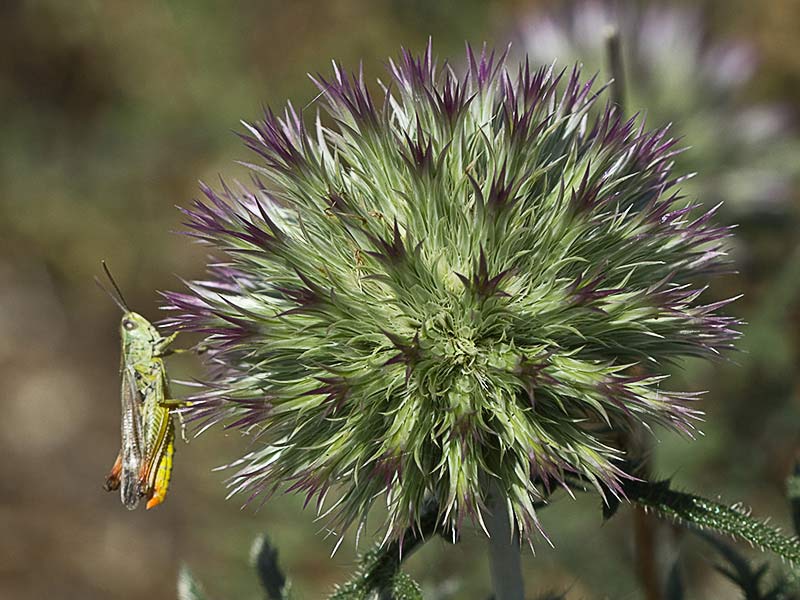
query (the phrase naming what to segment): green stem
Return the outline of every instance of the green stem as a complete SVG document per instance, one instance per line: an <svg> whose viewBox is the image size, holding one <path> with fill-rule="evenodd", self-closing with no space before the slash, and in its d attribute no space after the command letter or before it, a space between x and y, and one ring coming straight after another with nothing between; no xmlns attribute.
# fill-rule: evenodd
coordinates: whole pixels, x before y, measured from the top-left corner
<svg viewBox="0 0 800 600"><path fill-rule="evenodd" d="M791 563L800 565L800 540L796 537L786 537L777 529L746 514L741 508L731 507L694 495L671 490L667 482L652 482L631 481L624 486L624 492L630 501L643 507L654 511L662 517L669 517L686 525L704 529L710 529L748 542L754 546L772 551Z"/></svg>
<svg viewBox="0 0 800 600"><path fill-rule="evenodd" d="M524 600L524 583L521 570L520 541L519 535L510 518L506 498L495 482L490 489L487 500L487 510L484 515L484 519L489 535L489 556L491 577L495 600Z"/></svg>
<svg viewBox="0 0 800 600"><path fill-rule="evenodd" d="M613 79L611 86L612 99L614 103L618 108L620 115L624 116L625 112L625 86L624 69L621 38L617 27L612 27L607 31L605 39L607 67Z"/></svg>

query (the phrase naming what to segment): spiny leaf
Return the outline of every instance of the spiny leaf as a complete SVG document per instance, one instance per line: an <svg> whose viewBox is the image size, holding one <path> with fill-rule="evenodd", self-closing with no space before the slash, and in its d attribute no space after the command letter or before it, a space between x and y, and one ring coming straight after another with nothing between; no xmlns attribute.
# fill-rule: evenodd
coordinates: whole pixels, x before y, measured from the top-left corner
<svg viewBox="0 0 800 600"><path fill-rule="evenodd" d="M393 600L422 600L422 593L419 584L404 572L400 571L394 577L392 581L391 592Z"/></svg>
<svg viewBox="0 0 800 600"><path fill-rule="evenodd" d="M400 539L384 545L379 544L363 555L356 573L347 583L335 589L329 600L365 600L375 598L377 594L382 600L388 596L395 600L414 599L413 589L419 589L416 583L400 571L401 563L438 531L439 508L437 502L430 497L424 504L418 527L408 528ZM408 595L397 595L401 592Z"/></svg>
<svg viewBox="0 0 800 600"><path fill-rule="evenodd" d="M755 547L772 551L792 564L800 564L800 542L797 537L787 537L776 528L754 518L738 507L732 507L697 496L672 490L667 482L657 482L629 481L624 486L624 491L629 500L655 512L662 516L674 519L686 525L701 529L710 529L748 542Z"/></svg>
<svg viewBox="0 0 800 600"><path fill-rule="evenodd" d="M717 570L730 580L741 588L745 600L790 600L798 598L798 589L793 587L792 583L781 575L769 586L766 581L770 572L768 563L763 563L757 566L735 548L713 535L699 531L695 533L716 549L719 555L725 559L727 565L718 565Z"/></svg>

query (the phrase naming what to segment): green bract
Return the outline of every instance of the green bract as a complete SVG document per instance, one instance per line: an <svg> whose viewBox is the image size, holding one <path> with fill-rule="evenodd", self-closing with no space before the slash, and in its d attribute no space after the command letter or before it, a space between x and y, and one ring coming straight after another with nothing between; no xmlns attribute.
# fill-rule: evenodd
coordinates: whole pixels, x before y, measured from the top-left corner
<svg viewBox="0 0 800 600"><path fill-rule="evenodd" d="M242 137L258 155L252 185L202 189L207 199L186 210L191 233L217 249L220 261L209 266L209 280L189 283L189 293L166 293L174 328L203 332L214 370L189 412L203 428L222 422L258 436L254 451L238 461L232 489L255 495L284 487L323 501L331 488L333 524L343 527L359 522L382 495L389 511L389 535L414 524L428 495L439 501L441 523L457 527L464 517L479 517L490 481L499 485L524 537L538 527L533 502L574 474L614 493L624 475L618 435L640 421L689 430L695 394L663 390L659 366L681 356L714 354L730 345L732 321L714 314L721 304L701 305L702 278L722 266L721 240L728 232L708 225L709 213L693 214L678 197L670 168L674 145L663 130L651 132L608 109L589 119L589 108L598 99L576 69L566 74L526 66L510 74L501 57L468 51L465 74L434 64L430 49L419 59L405 52L390 67L390 80L380 101L373 101L360 74L353 78L336 66L332 80L315 77L325 115L309 125L289 106L282 119L269 112Z"/></svg>

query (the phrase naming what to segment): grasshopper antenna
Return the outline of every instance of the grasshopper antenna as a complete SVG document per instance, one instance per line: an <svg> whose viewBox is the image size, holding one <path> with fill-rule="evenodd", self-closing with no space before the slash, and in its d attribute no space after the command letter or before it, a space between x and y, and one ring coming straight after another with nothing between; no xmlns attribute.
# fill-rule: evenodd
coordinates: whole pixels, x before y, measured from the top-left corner
<svg viewBox="0 0 800 600"><path fill-rule="evenodd" d="M96 276L95 278L95 282L112 300L124 312L130 312L128 305L118 285L112 275L105 261L106 260L101 260L101 264L105 273L113 287L116 294L113 293L106 288Z"/></svg>

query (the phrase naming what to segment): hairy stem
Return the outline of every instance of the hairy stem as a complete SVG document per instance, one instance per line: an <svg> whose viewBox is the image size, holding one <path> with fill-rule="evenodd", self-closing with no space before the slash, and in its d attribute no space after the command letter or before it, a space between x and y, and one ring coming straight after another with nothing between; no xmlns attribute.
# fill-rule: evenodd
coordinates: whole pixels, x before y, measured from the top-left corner
<svg viewBox="0 0 800 600"><path fill-rule="evenodd" d="M777 529L752 517L740 508L728 506L690 494L675 491L670 489L667 482L656 483L637 481L630 481L624 487L624 492L629 500L664 517L669 517L686 525L704 529L710 529L748 542L756 547L772 551L791 563L796 564L800 563L800 540L796 537L786 537Z"/></svg>

